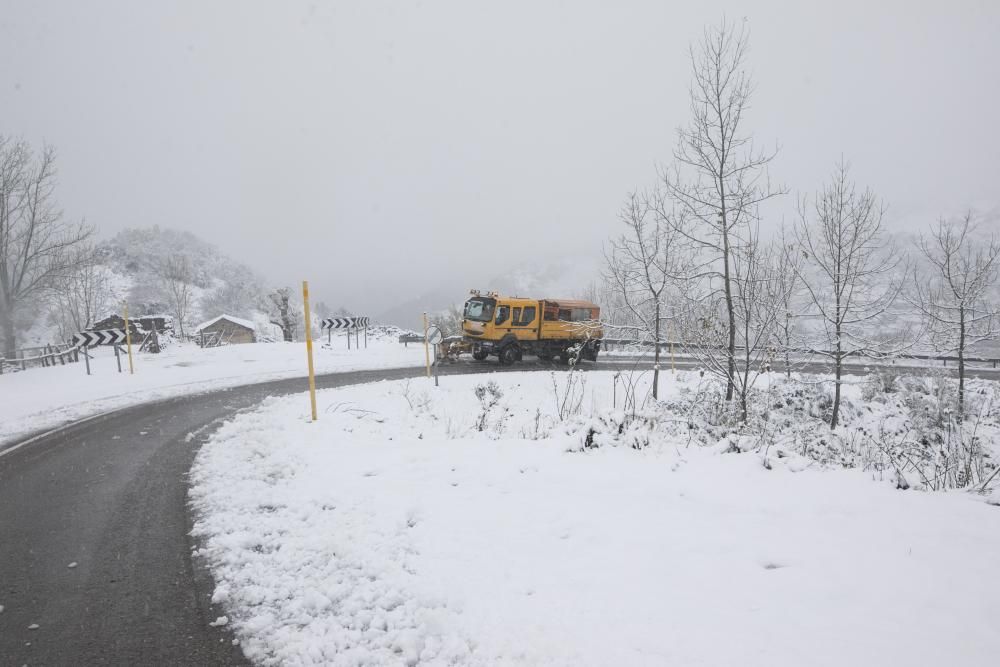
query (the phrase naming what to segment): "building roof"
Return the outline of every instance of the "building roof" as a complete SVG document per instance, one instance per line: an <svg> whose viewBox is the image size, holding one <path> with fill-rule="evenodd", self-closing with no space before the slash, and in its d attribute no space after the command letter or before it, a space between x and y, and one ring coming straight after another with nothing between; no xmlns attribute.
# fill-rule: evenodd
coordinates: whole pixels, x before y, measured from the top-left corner
<svg viewBox="0 0 1000 667"><path fill-rule="evenodd" d="M200 331L222 320L226 320L241 327L254 331L256 327L252 321L224 314L202 323L195 328L195 331Z"/></svg>

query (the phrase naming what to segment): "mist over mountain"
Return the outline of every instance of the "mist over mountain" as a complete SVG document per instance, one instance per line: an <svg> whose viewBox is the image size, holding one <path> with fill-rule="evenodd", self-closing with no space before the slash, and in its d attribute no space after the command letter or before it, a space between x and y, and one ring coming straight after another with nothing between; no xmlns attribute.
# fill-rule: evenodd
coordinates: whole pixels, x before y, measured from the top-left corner
<svg viewBox="0 0 1000 667"><path fill-rule="evenodd" d="M505 295L538 298L569 298L586 296L601 279L602 264L598 257L574 255L555 259L547 263L527 262L515 264L509 269L478 284L443 283L379 313L374 317L377 321L402 327L414 328L420 326L422 313L439 313L453 306L461 306L468 297L470 289L477 289L483 292L494 291Z"/></svg>

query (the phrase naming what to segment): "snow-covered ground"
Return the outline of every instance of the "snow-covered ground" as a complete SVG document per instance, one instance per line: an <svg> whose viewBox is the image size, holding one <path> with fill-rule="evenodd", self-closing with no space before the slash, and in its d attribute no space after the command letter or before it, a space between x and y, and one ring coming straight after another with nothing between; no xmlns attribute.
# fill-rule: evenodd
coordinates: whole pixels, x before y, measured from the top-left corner
<svg viewBox="0 0 1000 667"><path fill-rule="evenodd" d="M172 344L159 354L135 354L135 374L128 374L127 358L122 358L123 373L118 373L112 348L104 347L92 351L96 358L91 361L91 375L87 377L84 362L0 375L0 445L21 435L113 409L152 400L269 380L305 376L307 372L305 344L280 342L200 348L193 344ZM347 350L343 335L333 337L332 347L318 341L314 347L316 373L414 366L424 363L423 348L418 345L402 346L394 336L379 338L369 337L368 348Z"/></svg>
<svg viewBox="0 0 1000 667"><path fill-rule="evenodd" d="M319 392L320 420L309 424L302 396L274 399L224 425L201 450L191 475L196 534L217 582L215 596L250 659L265 665L473 664L478 665L995 665L1000 651L1000 510L974 494L898 491L890 480L856 470L829 469L789 451L728 453L730 446L688 446L683 427L638 451L620 443L585 450L589 417L624 396L612 373L586 373L586 386L567 391L567 374L536 373L443 377L439 389L423 379L378 383ZM697 381L695 373L666 377L662 395L669 403Z"/></svg>

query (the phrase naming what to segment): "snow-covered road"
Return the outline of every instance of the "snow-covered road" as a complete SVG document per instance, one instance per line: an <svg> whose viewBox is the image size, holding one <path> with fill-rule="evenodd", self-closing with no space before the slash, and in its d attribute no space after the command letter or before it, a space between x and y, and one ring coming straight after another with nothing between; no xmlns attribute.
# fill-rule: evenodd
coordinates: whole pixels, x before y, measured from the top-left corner
<svg viewBox="0 0 1000 667"><path fill-rule="evenodd" d="M159 354L136 354L135 373L130 375L123 360L124 372L118 374L112 348L98 348L91 363L91 375L87 376L83 362L56 367L32 369L0 376L0 447L26 434L122 407L159 399L205 392L222 388L306 375L305 343L260 343L251 345L233 345L204 349L192 344L172 345ZM371 338L367 348L347 350L342 340L335 340L333 347L317 342L315 348L316 373L419 366L424 363L423 348L417 345L403 346L392 337L379 339Z"/></svg>

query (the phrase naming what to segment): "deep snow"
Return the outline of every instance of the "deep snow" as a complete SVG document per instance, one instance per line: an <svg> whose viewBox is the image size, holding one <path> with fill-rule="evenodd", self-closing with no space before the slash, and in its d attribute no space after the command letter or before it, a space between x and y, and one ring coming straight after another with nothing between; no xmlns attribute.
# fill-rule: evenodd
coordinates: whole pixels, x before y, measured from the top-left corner
<svg viewBox="0 0 1000 667"><path fill-rule="evenodd" d="M308 402L302 395L273 400L223 426L202 449L192 472L192 500L198 519L194 530L218 584L215 595L248 656L262 664L302 665L433 664L675 665L994 665L1000 652L1000 510L969 494L902 491L863 472L826 469L792 454L763 467L760 453L722 454L722 447L687 447L682 439L661 439L642 452L619 446L580 451L581 434L559 422L552 379L548 373L514 373L495 376L444 377L440 389L425 381L386 382L319 392L320 421L307 422ZM583 411L611 403L612 373L588 373ZM504 395L477 431L481 403L473 389L493 379ZM667 377L663 392L669 400L693 373Z"/></svg>

